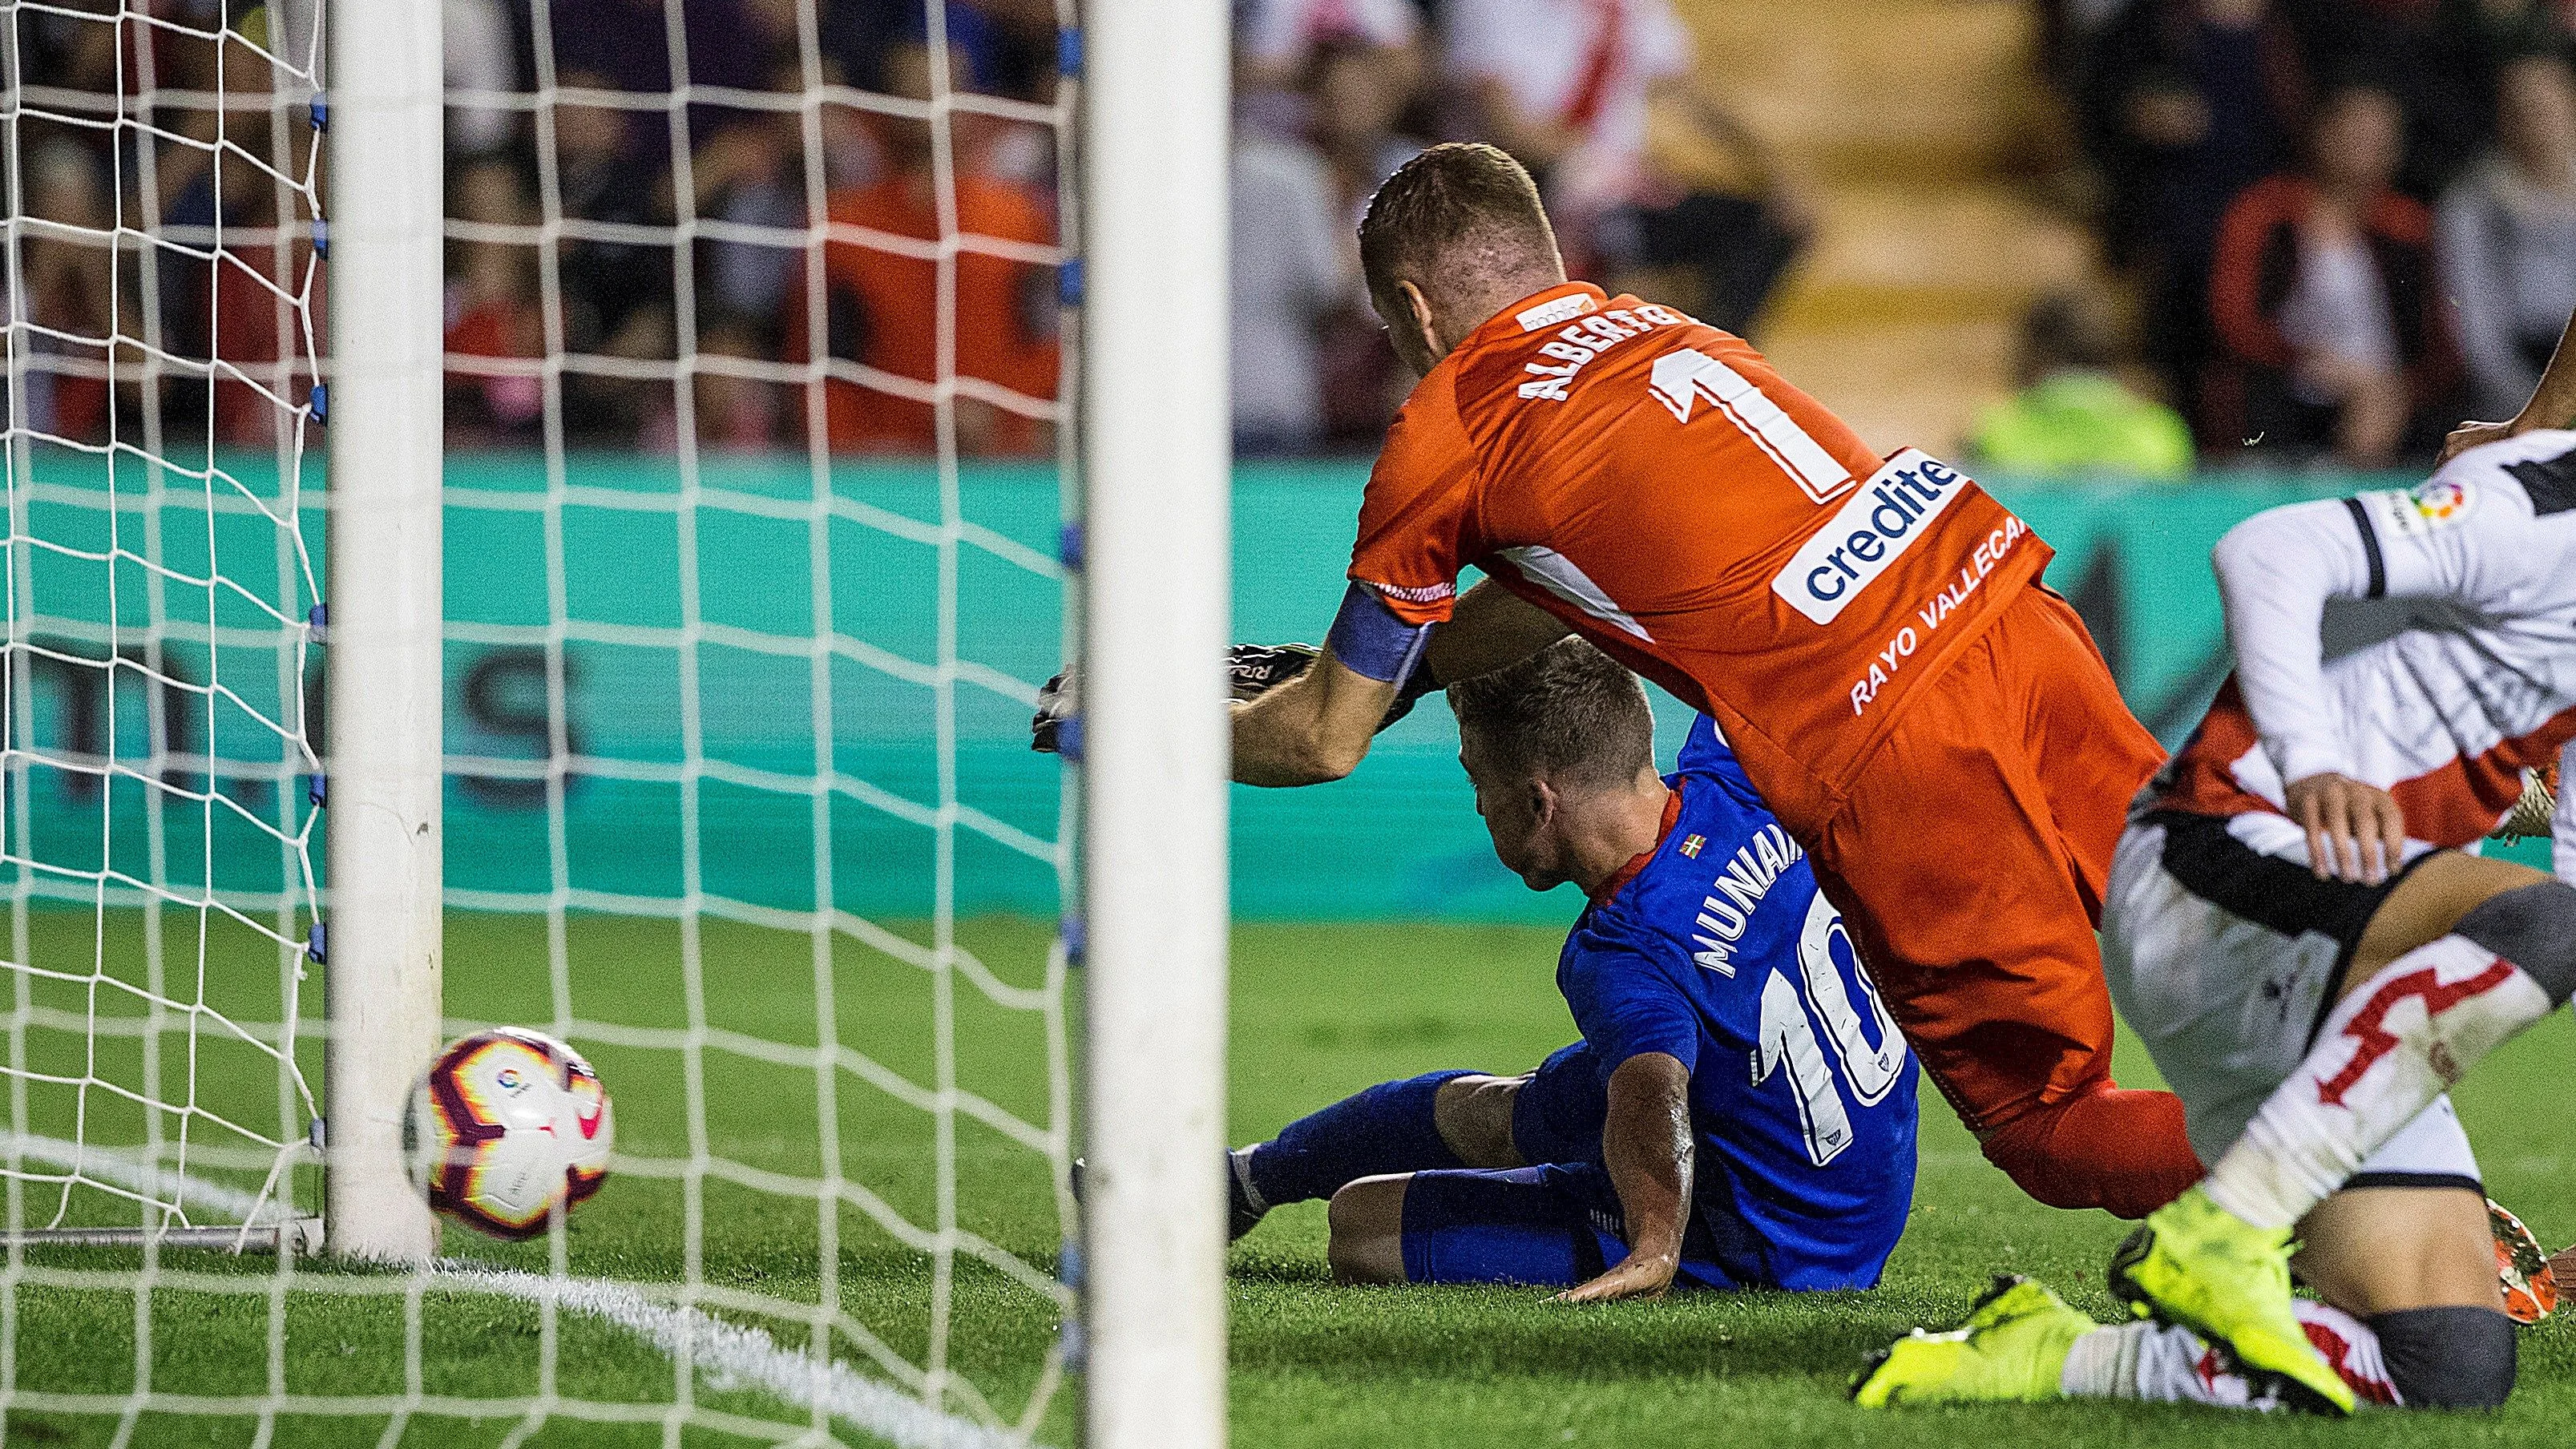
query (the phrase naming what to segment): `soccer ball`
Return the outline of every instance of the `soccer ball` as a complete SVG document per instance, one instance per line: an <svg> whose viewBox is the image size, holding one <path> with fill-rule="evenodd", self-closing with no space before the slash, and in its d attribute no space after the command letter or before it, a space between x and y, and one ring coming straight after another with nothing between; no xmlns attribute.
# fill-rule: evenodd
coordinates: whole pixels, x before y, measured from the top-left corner
<svg viewBox="0 0 2576 1449"><path fill-rule="evenodd" d="M595 1193L604 1181L613 1142L612 1110L605 1089L587 1062L567 1044L534 1031L502 1027L468 1036L444 1048L412 1092L403 1120L403 1147L408 1173L436 1211L494 1237L520 1241L543 1233L557 1204L567 1211Z"/></svg>

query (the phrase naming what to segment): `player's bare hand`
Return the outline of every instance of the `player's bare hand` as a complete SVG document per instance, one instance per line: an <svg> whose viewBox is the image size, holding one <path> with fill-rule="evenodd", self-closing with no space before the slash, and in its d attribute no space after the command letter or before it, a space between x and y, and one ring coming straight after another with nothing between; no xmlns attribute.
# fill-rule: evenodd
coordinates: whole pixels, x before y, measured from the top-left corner
<svg viewBox="0 0 2576 1449"><path fill-rule="evenodd" d="M1661 1297L1669 1288L1678 1266L1677 1255L1633 1253L1615 1268L1587 1282L1555 1295L1554 1302L1574 1304Z"/></svg>
<svg viewBox="0 0 2576 1449"><path fill-rule="evenodd" d="M2289 814L2307 833L2313 872L2319 877L2375 885L2384 883L2402 862L2406 833L2402 807L2386 790L2328 771L2290 783L2284 792Z"/></svg>
<svg viewBox="0 0 2576 1449"><path fill-rule="evenodd" d="M2462 424L2447 435L2436 465L2447 463L2460 454L2472 448L2488 443L2501 441L2513 436L2513 424L2470 421Z"/></svg>

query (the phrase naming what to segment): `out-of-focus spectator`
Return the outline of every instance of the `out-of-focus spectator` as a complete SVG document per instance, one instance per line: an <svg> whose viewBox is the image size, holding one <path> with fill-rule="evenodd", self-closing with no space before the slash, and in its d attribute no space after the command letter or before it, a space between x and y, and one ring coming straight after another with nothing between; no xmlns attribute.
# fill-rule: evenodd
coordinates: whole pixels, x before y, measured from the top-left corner
<svg viewBox="0 0 2576 1449"><path fill-rule="evenodd" d="M1353 42L1327 45L1316 54L1311 73L1315 133L1334 185L1332 231L1346 274L1356 269L1356 227L1375 188L1427 143L1399 129L1411 96L1402 83L1402 69L1386 50ZM1320 379L1322 446L1370 449L1381 440L1408 383L1363 292L1355 285L1320 319L1315 357Z"/></svg>
<svg viewBox="0 0 2576 1449"><path fill-rule="evenodd" d="M748 366L763 360L768 352L755 329L741 319L720 317L700 331L695 358L683 378L691 390L692 413L688 434L701 452L753 452L769 448L775 440L778 404L776 387L763 379L747 375ZM644 451L667 455L679 452L683 430L675 406L667 401L656 408L643 427L638 444Z"/></svg>
<svg viewBox="0 0 2576 1449"><path fill-rule="evenodd" d="M1337 204L1347 224L1340 228L1355 246L1356 227L1374 190L1428 143L1398 131L1412 94L1400 62L1385 49L1354 43L1337 43L1318 49L1310 69L1314 138L1331 170Z"/></svg>
<svg viewBox="0 0 2576 1449"><path fill-rule="evenodd" d="M928 389L940 380L939 267L932 254L942 234L929 127L916 121L879 116L877 128L888 168L883 178L832 196L824 268L829 297L829 354ZM953 196L957 228L969 241L955 259L954 355L957 378L1003 389L1037 404L1054 398L1058 367L1052 270L975 247L973 238L1041 246L1054 241L1054 221L1035 193L972 167L974 151L959 154ZM829 437L835 450L926 450L937 445L935 408L920 398L836 378L825 384ZM964 453L1027 453L1045 446L1051 434L1038 420L989 399L960 394L955 405L957 444ZM890 91L916 98L930 95L928 52L916 46L898 49L886 63ZM801 362L812 347L802 289L786 298L787 355ZM902 250L863 237L868 232L905 240Z"/></svg>
<svg viewBox="0 0 2576 1449"><path fill-rule="evenodd" d="M1664 272L1654 289L1722 328L1745 331L1803 239L1803 207L1774 157L1742 123L1695 88L1691 40L1666 0L1450 0L1445 11L1446 64L1453 80L1472 89L1491 139L1540 173L1572 268L1624 285L1642 270ZM1728 190L1686 183L1660 168L1648 151L1649 114L1659 112L1689 132L1698 148L1724 158L1740 182Z"/></svg>
<svg viewBox="0 0 2576 1449"><path fill-rule="evenodd" d="M846 0L829 8L823 24L825 52L847 72L851 83L867 90L892 89L886 68L887 59L904 46L929 46L931 6L924 0ZM938 7L942 38L965 89L996 93L1001 90L1002 33L982 8L961 0L943 0Z"/></svg>
<svg viewBox="0 0 2576 1449"><path fill-rule="evenodd" d="M55 224L24 227L22 234L23 292L35 330L19 334L29 355L24 371L26 426L36 433L91 443L104 435L110 397L106 373L116 259L106 237L114 217L101 167L86 147L67 138L55 138L29 148L23 170L25 218ZM0 295L0 317L18 300L15 295ZM76 228L95 235L77 236L58 228Z"/></svg>
<svg viewBox="0 0 2576 1449"><path fill-rule="evenodd" d="M1549 177L1553 213L1597 214L1630 201L1642 185L1650 106L1659 88L1687 81L1693 59L1690 37L1665 0L1451 0L1444 15L1445 65L1454 80L1474 91L1494 141Z"/></svg>
<svg viewBox="0 0 2576 1449"><path fill-rule="evenodd" d="M442 0L444 84L450 92L506 93L520 89L516 47L510 17L501 0ZM509 144L517 131L517 112L497 105L449 105L445 130L451 158L487 156Z"/></svg>
<svg viewBox="0 0 2576 1449"><path fill-rule="evenodd" d="M552 112L559 211L576 229L562 249L567 331L577 350L617 330L634 309L667 299L672 285L668 248L578 227L581 222L634 227L664 227L670 221L660 146L636 143L637 133L649 124L649 113L560 96ZM576 93L613 90L609 76L574 70L563 76L563 91Z"/></svg>
<svg viewBox="0 0 2576 1449"><path fill-rule="evenodd" d="M2511 64L2500 81L2497 148L2446 194L2436 224L2444 288L2457 310L2458 333L2477 417L2510 417L2529 397L2576 302L2576 85L2566 64L2555 56L2534 55Z"/></svg>
<svg viewBox="0 0 2576 1449"><path fill-rule="evenodd" d="M1356 277L1339 236L1343 212L1323 159L1310 148L1247 130L1237 133L1232 154L1231 312L1232 416L1235 449L1243 453L1287 453L1309 451L1320 437L1323 420L1319 385L1318 324L1336 305L1348 302Z"/></svg>
<svg viewBox="0 0 2576 1449"><path fill-rule="evenodd" d="M2034 474L2116 473L2124 476L2168 481L2188 476L2194 456L2188 428L2176 412L2131 390L2114 371L2118 353L2112 329L2098 304L2074 293L2059 293L2035 302L2021 326L2018 392L2011 400L1984 412L1970 441L1970 453L1982 463Z"/></svg>
<svg viewBox="0 0 2576 1449"><path fill-rule="evenodd" d="M2411 430L2435 425L2435 409L2449 402L2459 369L2435 283L2430 216L2422 206L2391 189L2402 159L2403 120L2394 98L2376 88L2349 86L2331 95L2316 115L2306 173L2272 176L2246 190L2223 219L2212 279L2211 306L2222 348L2206 398L2214 447L2229 441L2297 453L2327 451L2350 467L2387 465Z"/></svg>
<svg viewBox="0 0 2576 1449"><path fill-rule="evenodd" d="M570 235L557 251L565 351L578 357L645 361L669 358L675 285L672 243L642 240L618 232L590 230L582 224L668 229L671 219L668 179L661 164L664 146L635 144L638 112L558 95L553 111L558 199ZM564 426L569 436L590 444L628 441L649 402L636 381L619 369L576 364L566 369L563 387ZM612 89L610 77L596 72L566 71L561 88L574 94Z"/></svg>
<svg viewBox="0 0 2576 1449"><path fill-rule="evenodd" d="M311 243L302 236L284 236L283 229L309 217L281 214L272 188L260 185L262 175L244 159L228 151L219 163L227 193L258 198L226 218L224 244L213 268L207 329L219 367L210 377L214 437L219 442L245 445L274 443L288 426L288 410L303 404L314 380L303 327L293 300L309 292L315 317L326 315L321 274L312 267Z"/></svg>
<svg viewBox="0 0 2576 1449"><path fill-rule="evenodd" d="M447 376L447 424L451 437L464 442L534 443L542 417L545 381L532 370L505 366L544 357L545 340L538 288L536 248L508 239L509 230L529 226L535 216L518 171L506 163L484 160L455 173L452 212L458 221L486 233L451 242L444 350L454 359Z"/></svg>
<svg viewBox="0 0 2576 1449"><path fill-rule="evenodd" d="M741 231L708 236L698 246L702 295L730 317L773 318L804 265L801 231L809 223L803 117L798 110L731 110L691 157L692 215L721 221ZM770 90L777 96L790 97L803 90L802 62L789 58L773 71ZM755 229L769 233L769 239L757 241Z"/></svg>
<svg viewBox="0 0 2576 1449"><path fill-rule="evenodd" d="M1385 80L1392 95L1407 96L1420 81L1421 14L1410 0L1235 0L1235 32L1243 69L1253 85L1288 88L1310 73L1321 52L1331 46L1374 53L1386 69Z"/></svg>
<svg viewBox="0 0 2576 1449"><path fill-rule="evenodd" d="M304 199L277 178L304 175L315 139L309 127L287 128L282 146L273 130L243 126L236 113L218 157L191 185L186 210L213 223L216 256L193 305L204 307L203 325L177 329L209 347L213 366L206 383L212 439L220 443L255 446L274 443L291 428L291 411L305 403L315 380L312 343L296 304L309 297L316 319L328 314L307 228L313 217ZM259 50L272 42L264 13L242 18L240 31L200 50L197 63L218 65L222 84L244 95L263 95L271 86L270 64Z"/></svg>
<svg viewBox="0 0 2576 1449"><path fill-rule="evenodd" d="M101 23L97 16L84 16L68 9L22 7L13 17L19 76L46 76L54 87L109 95L115 93L119 63L119 42L125 35L124 27Z"/></svg>
<svg viewBox="0 0 2576 1449"><path fill-rule="evenodd" d="M2174 398L2191 396L2213 346L2206 303L2209 264L2221 217L2240 190L2288 163L2305 108L2306 78L2294 35L2265 0L2139 0L2103 30L2075 95L2096 160L2108 182L2106 230L2114 258L2140 264L2146 289L2144 350Z"/></svg>
<svg viewBox="0 0 2576 1449"><path fill-rule="evenodd" d="M2070 90L2080 85L2105 32L2135 7L2139 0L2039 0L2035 7L2038 26L2038 57L2043 71L2051 81Z"/></svg>
<svg viewBox="0 0 2576 1449"><path fill-rule="evenodd" d="M2576 19L2576 9L2559 0L2439 0L2439 25L2451 71L2463 89L2462 101L2492 114L2502 73L2518 60L2535 54L2556 53L2565 58L2576 41L2569 24Z"/></svg>
<svg viewBox="0 0 2576 1449"><path fill-rule="evenodd" d="M1055 15L1053 0L941 0L939 12L945 41L966 90L1040 100L1049 98L1053 78ZM818 13L822 52L846 83L869 91L893 91L885 63L903 47L929 44L930 0L825 0ZM758 3L784 4L790 0L754 0Z"/></svg>
<svg viewBox="0 0 2576 1449"><path fill-rule="evenodd" d="M820 14L826 77L847 77L862 90L926 101L970 93L1042 101L1052 98L1053 12L1045 0L944 0L935 8L944 26L947 82L935 98L928 89L911 96L933 47L929 24L934 9L922 0L845 0ZM1051 191L1056 179L1052 131L1044 125L1007 119L974 108L950 107L944 117L957 168L997 176L1040 191ZM868 109L825 106L825 163L834 189L874 181L886 172L879 115ZM800 57L773 74L773 88L799 92L805 87ZM753 0L784 5L790 0Z"/></svg>
<svg viewBox="0 0 2576 1449"><path fill-rule="evenodd" d="M664 96L674 91L667 0L549 0L554 66L566 85L572 72L590 72L601 78L589 83L607 88ZM686 58L685 82L690 85L756 89L764 85L770 62L763 29L753 24L744 0L689 0L680 7ZM652 144L667 152L664 129L657 127ZM703 112L693 106L693 125L704 126Z"/></svg>
<svg viewBox="0 0 2576 1449"><path fill-rule="evenodd" d="M1327 131L1341 122L1332 112L1334 92L1388 121L1409 110L1423 95L1427 29L1412 0L1234 0L1234 109L1236 130L1256 129L1284 139L1325 141Z"/></svg>
<svg viewBox="0 0 2576 1449"><path fill-rule="evenodd" d="M2408 194L2429 199L2481 148L2487 133L2490 104L2483 96L2456 37L2442 26L2439 0L2282 0L2282 9L2298 31L2310 74L2329 85L2358 84L2385 91L2396 100L2407 127L2397 185ZM2498 0L2500 10L2518 0Z"/></svg>

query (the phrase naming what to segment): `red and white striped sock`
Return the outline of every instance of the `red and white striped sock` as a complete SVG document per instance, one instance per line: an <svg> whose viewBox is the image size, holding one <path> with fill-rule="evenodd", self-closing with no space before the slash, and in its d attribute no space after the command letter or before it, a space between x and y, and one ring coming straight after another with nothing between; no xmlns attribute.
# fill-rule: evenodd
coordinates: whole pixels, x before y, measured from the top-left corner
<svg viewBox="0 0 2576 1449"><path fill-rule="evenodd" d="M2545 1017L2553 1005L2549 991L2519 967L2463 936L2449 934L2400 957L2338 1002L2304 1061L2268 1098L2241 1136L2212 1167L2203 1187L2221 1208L2257 1227L2288 1228L2341 1186L2367 1158L2498 1044Z"/></svg>
<svg viewBox="0 0 2576 1449"><path fill-rule="evenodd" d="M2129 1399L2268 1410L2281 1406L2274 1389L2255 1386L2230 1366L2225 1357L2188 1329L2143 1321L2098 1328L2075 1341L2061 1374L2061 1391L2068 1397ZM2310 1341L2363 1402L2390 1405L2403 1402L2386 1369L2376 1331L2352 1315L2322 1303L2298 1299L2293 1307Z"/></svg>

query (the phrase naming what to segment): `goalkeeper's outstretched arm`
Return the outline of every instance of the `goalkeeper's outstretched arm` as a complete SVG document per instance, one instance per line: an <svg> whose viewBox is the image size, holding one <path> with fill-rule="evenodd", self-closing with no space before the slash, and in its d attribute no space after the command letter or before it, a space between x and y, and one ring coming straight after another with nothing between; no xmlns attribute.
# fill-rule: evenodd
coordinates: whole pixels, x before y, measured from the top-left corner
<svg viewBox="0 0 2576 1449"><path fill-rule="evenodd" d="M1233 705L1233 780L1253 786L1289 787L1345 778L1363 759L1380 722L1397 699L1399 681L1377 679L1346 664L1329 643L1320 660L1299 675L1256 697Z"/></svg>
<svg viewBox="0 0 2576 1449"><path fill-rule="evenodd" d="M1435 626L1411 625L1395 617L1367 585L1351 584L1319 661L1298 675L1233 706L1233 778L1240 783L1283 788L1345 778L1365 756L1374 735L1432 689L1520 662L1565 635L1568 629L1553 617L1486 581L1467 591L1448 622Z"/></svg>

